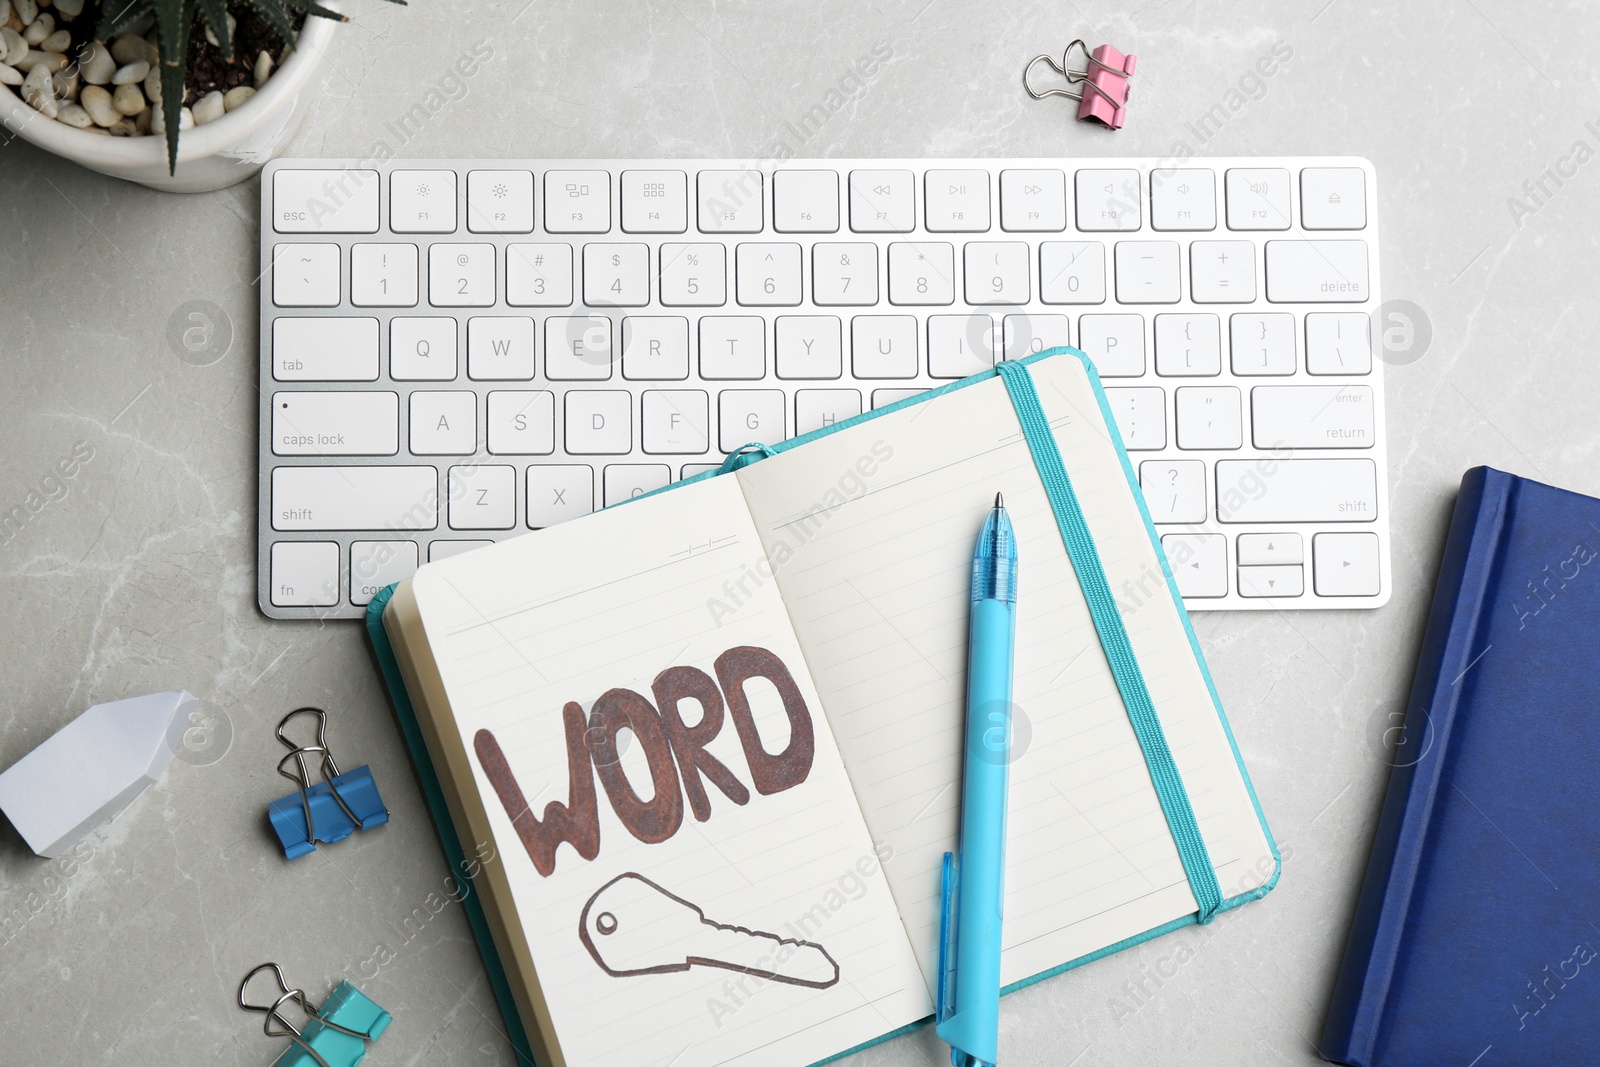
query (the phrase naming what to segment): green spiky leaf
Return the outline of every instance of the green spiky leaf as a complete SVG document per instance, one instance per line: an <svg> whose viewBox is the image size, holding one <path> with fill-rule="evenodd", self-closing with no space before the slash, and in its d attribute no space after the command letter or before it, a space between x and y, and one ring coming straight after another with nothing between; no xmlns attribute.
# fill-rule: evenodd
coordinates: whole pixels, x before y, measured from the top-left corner
<svg viewBox="0 0 1600 1067"><path fill-rule="evenodd" d="M102 11L102 18L95 32L96 40L108 41L121 33L130 25L149 12L151 7L150 0L107 0Z"/></svg>
<svg viewBox="0 0 1600 1067"><path fill-rule="evenodd" d="M202 18L219 43L219 48L225 60L231 60L233 56L233 44L227 16L227 6L225 0L199 0L199 9Z"/></svg>
<svg viewBox="0 0 1600 1067"><path fill-rule="evenodd" d="M347 17L320 4L313 0L282 0L283 5L306 14L342 22L349 21Z"/></svg>
<svg viewBox="0 0 1600 1067"><path fill-rule="evenodd" d="M278 35L282 40L292 46L295 40L295 30L286 13L283 0L244 0L240 6L249 8L259 14Z"/></svg>
<svg viewBox="0 0 1600 1067"><path fill-rule="evenodd" d="M155 14L161 59L162 106L169 160L169 173L175 175L179 133L184 94L184 77L189 51L190 34L195 14L195 0L149 0Z"/></svg>

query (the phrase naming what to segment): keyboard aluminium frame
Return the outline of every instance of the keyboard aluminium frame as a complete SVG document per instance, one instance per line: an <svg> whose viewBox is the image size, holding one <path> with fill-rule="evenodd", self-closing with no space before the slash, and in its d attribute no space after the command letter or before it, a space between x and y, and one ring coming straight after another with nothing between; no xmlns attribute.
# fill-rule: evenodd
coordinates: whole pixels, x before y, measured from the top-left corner
<svg viewBox="0 0 1600 1067"><path fill-rule="evenodd" d="M1145 373L1137 378L1105 376L1106 388L1164 386L1167 423L1165 448L1129 451L1137 477L1145 463L1201 457L1205 465L1206 520L1198 523L1157 523L1175 571L1194 566L1188 536L1222 533L1225 537L1226 596L1185 598L1190 610L1264 610L1378 607L1391 593L1383 362L1374 358L1369 372L1349 381L1372 387L1375 440L1361 451L1254 446L1249 391L1256 385L1313 385L1343 381L1306 375L1306 313L1365 312L1375 337L1381 285L1375 172L1367 160L1345 157L1207 157L1180 161L1143 158L1053 159L848 159L747 162L727 160L346 159L274 161L262 173L258 602L270 618L349 618L364 610L351 602L351 542L415 539L426 563L431 539L497 539L527 531L521 507L513 529L496 533L448 530L445 517L449 467L511 463L518 467L518 494L526 491L520 468L531 463L580 461L565 455L509 458L488 453L482 418L482 395L505 387L555 390L557 411L567 390L631 390L637 419L640 392L653 388L788 388L792 431L794 388L856 386L870 409L873 385L918 389L946 383L928 375L927 320L930 315L990 314L998 333L1006 315L1066 315L1072 319L1071 343L1081 346L1080 315L1135 313L1144 317ZM622 320L632 315L673 315L694 319L711 315L755 315L767 320L768 377L753 381L656 383L647 381L548 382L540 372L532 382L472 381L465 376L465 321L474 316L529 316L539 321L540 352L546 316L598 314L612 319L614 359L621 360ZM408 456L403 443L397 456L279 456L272 454L272 394L289 390L398 391L403 419L409 392L456 388L479 393L479 445L476 455ZM435 530L274 531L271 520L273 468L304 465L434 466L440 516ZM720 308L664 307L653 276L650 302L642 307L592 308L582 303L582 245L597 242L648 242L653 250L667 242L719 242L727 247L727 302ZM888 302L888 246L905 241L1021 241L1030 245L1031 300L1022 306L967 305L958 276L954 304L934 307L899 307ZM1291 230L1236 230L1228 227L1227 171L1232 168L1286 168L1297 181L1303 168L1359 168L1365 179L1366 225L1357 231L1303 231L1297 194ZM1217 506L1233 496L1264 492L1283 473L1282 460L1308 457L1369 459L1375 467L1375 518L1360 522L1219 523ZM377 381L277 381L272 370L272 323L284 316L379 319L382 355ZM1275 303L1267 299L1263 246L1272 240L1357 238L1367 243L1368 292L1364 300L1335 303ZM279 170L327 169L326 208L337 212L356 186L355 171L376 171L381 176L377 233L277 233L273 228L273 176ZM832 382L779 382L770 367L773 321L781 315L834 314L843 320L845 379ZM850 318L878 314L914 314L923 354L917 378L873 383L850 381ZM735 298L734 246L747 241L794 241L804 245L804 299L795 307L742 307ZM389 319L417 315L458 319L459 375L452 381L390 381L388 353ZM574 250L574 303L565 308L509 306L504 290L505 245L533 241L570 243ZM273 541L321 541L339 544L338 603L323 607L284 607L272 603L270 548ZM373 242L414 243L419 249L419 303L409 308L353 307L350 290L351 246ZM272 247L297 242L337 244L342 265L340 303L337 307L280 309L273 303ZM536 175L536 227L531 234L474 233L467 227L467 173L487 169L522 169ZM1243 447L1225 453L1179 449L1173 422L1178 387L1233 384L1242 392ZM433 308L428 301L428 246L434 243L494 244L499 262L494 305ZM878 247L879 300L868 306L824 307L811 303L811 245L826 242L872 243ZM1217 314L1221 321L1222 374L1203 378L1164 378L1155 372L1154 318L1165 313ZM559 168L610 171L611 228L596 235L545 232L543 174ZM455 170L458 226L446 233L396 233L389 230L389 176L394 170ZM696 228L696 175L701 169L760 169L764 227L759 233L705 233ZM670 170L688 174L687 230L678 234L635 234L622 229L620 174L627 170ZM1289 378L1239 377L1231 374L1229 319L1236 313L1292 312L1297 371ZM773 171L836 170L841 194L839 229L832 233L785 234L773 226ZM849 174L858 169L911 169L917 176L915 221L911 232L865 233L851 230ZM1119 241L1177 240L1182 250L1182 295L1176 303L1142 304L1117 300L1114 247ZM1046 241L1097 241L1105 245L1106 297L1103 303L1060 305L1041 302L1039 244ZM1317 533L1375 532L1381 589L1376 596L1321 596L1313 586L1313 540ZM1294 598L1241 595L1237 534L1276 531L1300 535L1304 595ZM926 226L924 172L937 168L988 170L991 225L982 232L930 232ZM1001 227L1000 174L1020 169L1054 169L1066 174L1067 226L1055 232L1013 232ZM1254 245L1257 293L1250 303L1196 303L1192 298L1188 245L1201 240L1244 241ZM1138 170L1141 210L1138 231L1082 229L1074 197L1074 176L1079 170ZM1174 231L1154 228L1151 194L1173 169L1208 169L1215 174L1217 219L1211 231ZM636 432L633 453L587 459L598 470L608 463L669 463L675 476L686 457L645 455ZM1228 499L1218 501L1217 460L1248 462ZM1129 608L1160 591L1154 575L1146 587L1115 591ZM712 397L712 435L716 434L716 397ZM703 462L720 459L715 447Z"/></svg>

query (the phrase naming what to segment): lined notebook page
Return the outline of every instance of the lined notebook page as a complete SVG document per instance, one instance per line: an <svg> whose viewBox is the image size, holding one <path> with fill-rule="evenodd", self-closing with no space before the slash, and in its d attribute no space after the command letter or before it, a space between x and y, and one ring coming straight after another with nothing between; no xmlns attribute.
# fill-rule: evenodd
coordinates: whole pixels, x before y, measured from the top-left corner
<svg viewBox="0 0 1600 1067"><path fill-rule="evenodd" d="M524 930L567 1062L594 1065L808 1064L929 1014L929 997L776 588L759 577L763 551L734 478L720 478L423 568L415 579L414 592L507 872ZM681 826L649 845L627 830L597 768L598 855L584 860L570 842L555 847L552 873L541 875L500 799L505 778L492 775L479 730L489 730L531 813L544 821L548 802L568 803L570 776L563 707L575 700L587 715L607 690L628 689L657 704L651 685L665 669L685 665L719 680L718 659L739 646L765 649L786 667L814 728L809 770L793 758L798 733L776 683L755 675L742 685L762 752L791 757L765 766L763 795L730 705L705 751L732 774L744 805L703 775L707 819L700 822L684 799ZM657 798L646 738L623 729L604 763L620 767L638 802ZM705 723L703 701L678 704L687 728ZM726 965L660 970L691 957L719 960ZM671 826L632 814L653 835ZM767 660L726 660L731 669ZM674 743L678 766L688 760Z"/></svg>
<svg viewBox="0 0 1600 1067"><path fill-rule="evenodd" d="M970 563L975 537L996 491L1003 491L1019 540L1015 755L1009 796L1003 982L1023 979L1196 910L1174 843L1002 381L995 379L893 413L746 467L739 476L872 835L894 848L888 878L924 972L932 980L937 964L940 858L957 843ZM1065 356L1030 367L1197 815L1226 896L1257 888L1275 869L1270 851L1082 367Z"/></svg>

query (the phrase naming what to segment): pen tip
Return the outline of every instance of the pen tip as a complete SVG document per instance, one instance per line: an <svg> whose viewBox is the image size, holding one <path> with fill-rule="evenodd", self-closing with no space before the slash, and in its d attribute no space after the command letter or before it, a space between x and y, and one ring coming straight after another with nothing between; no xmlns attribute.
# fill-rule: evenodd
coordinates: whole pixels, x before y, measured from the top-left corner
<svg viewBox="0 0 1600 1067"><path fill-rule="evenodd" d="M995 498L994 508L1001 509L1004 507L1002 494L998 491Z"/></svg>

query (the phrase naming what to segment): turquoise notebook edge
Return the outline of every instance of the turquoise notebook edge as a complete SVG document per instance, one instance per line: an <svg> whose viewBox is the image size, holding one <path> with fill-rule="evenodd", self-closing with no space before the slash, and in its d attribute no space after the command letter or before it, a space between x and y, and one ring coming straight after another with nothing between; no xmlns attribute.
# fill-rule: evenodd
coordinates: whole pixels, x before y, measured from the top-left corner
<svg viewBox="0 0 1600 1067"><path fill-rule="evenodd" d="M1058 345L1015 361L1024 365L1065 354L1083 365L1148 535L1157 551L1167 589L1174 603L1273 859L1274 867L1269 879L1258 888L1223 898L1218 914L1262 898L1276 886L1282 871L1282 858L1249 775L1152 520L1105 392L1091 359L1079 349ZM380 618L395 586L382 590L367 607L366 625L427 800L453 869L465 860L403 682ZM534 1065L510 990L510 986L476 894L467 897L469 919L497 999L506 1018L507 1032L522 1040L512 1042L519 1057ZM779 453L880 416L995 378L999 372L991 369L768 447L771 453ZM1001 994L1007 994L1198 922L1197 911L1002 987ZM818 1061L812 1067L830 1063L925 1026L933 1020L932 1014ZM712 469L632 499L641 499L713 477L726 471ZM741 456L729 469L736 469L764 458L761 452Z"/></svg>

